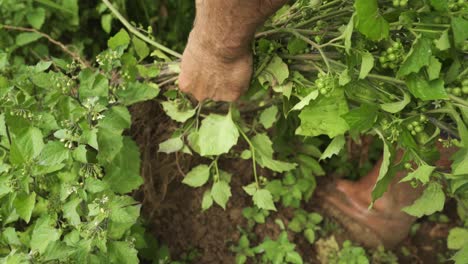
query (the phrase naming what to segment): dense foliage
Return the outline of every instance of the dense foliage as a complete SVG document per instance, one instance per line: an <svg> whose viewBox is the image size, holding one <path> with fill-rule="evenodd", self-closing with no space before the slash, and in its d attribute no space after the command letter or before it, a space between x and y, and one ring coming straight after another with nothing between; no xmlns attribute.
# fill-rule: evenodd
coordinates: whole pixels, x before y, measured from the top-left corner
<svg viewBox="0 0 468 264"><path fill-rule="evenodd" d="M468 3L464 1L386 1L368 0L294 1L277 12L257 34L253 48L255 53L255 72L251 87L240 104L205 102L194 107L188 97L175 89L165 89L177 80L179 54L159 44L160 39L180 52L191 21L192 1L169 1L168 5L149 5L144 1L136 1L151 7L147 12L177 12L178 16L161 14L157 24L135 4L117 0L113 7L108 1L93 5L72 0L52 1L0 1L0 187L1 218L0 256L5 263L51 262L82 263L138 263L138 256L156 261L160 258L155 241L146 234L139 218L140 207L128 194L141 185L139 152L135 143L123 133L130 125L130 115L126 107L137 102L156 98L167 114L181 125L170 138L160 144L159 151L167 153L179 152L203 157L209 162L193 167L182 182L193 187L207 186L201 206L202 211L217 205L225 209L231 195L230 182L237 172L224 170L218 164L219 158L251 160L254 178L243 190L252 197L253 206L243 211L250 227L261 222L280 205L297 209L288 227L278 221L283 231L276 240L268 238L254 247L245 234L234 249L239 264L256 257L266 263L302 263L302 259L288 239L286 230L303 234L309 243L314 243L321 216L300 209L302 203L309 201L316 186L316 177L324 175L323 165L343 154L346 138L368 134L377 136L383 143L383 164L373 194L374 200L382 196L397 171L417 166L404 180L426 187L422 196L404 211L419 217L441 211L447 198L456 199L459 216L466 226L454 228L449 235L448 248L458 251L452 259L463 264L468 254L468 128L468 70L465 59L468 51ZM458 146L450 172L441 171L433 164L439 155L434 145L440 141L445 147ZM335 263L365 263L367 259L361 249L347 243L335 257ZM403 161L395 163L396 149L405 149ZM258 175L257 166L269 170L268 175ZM118 19L127 29L116 27ZM102 29L90 26L97 22L101 24ZM65 47L59 40L74 43ZM89 63L85 56L97 58ZM105 33L113 33L109 40Z"/></svg>

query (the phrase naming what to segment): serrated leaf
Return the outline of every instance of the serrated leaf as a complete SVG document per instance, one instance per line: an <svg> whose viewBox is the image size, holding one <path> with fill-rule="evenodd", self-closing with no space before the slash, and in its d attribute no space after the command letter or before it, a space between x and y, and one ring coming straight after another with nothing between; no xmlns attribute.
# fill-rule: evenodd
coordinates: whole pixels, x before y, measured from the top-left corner
<svg viewBox="0 0 468 264"><path fill-rule="evenodd" d="M444 30L439 38L440 39L434 40L434 43L437 49L438 49L441 51L443 51L449 49L451 46L449 38L449 35L448 30Z"/></svg>
<svg viewBox="0 0 468 264"><path fill-rule="evenodd" d="M19 133L19 134L12 138L10 153L10 162L14 165L19 165L30 161L38 156L41 152L44 146L42 135L42 132L37 128L33 127L29 127Z"/></svg>
<svg viewBox="0 0 468 264"><path fill-rule="evenodd" d="M407 75L411 73L418 73L421 68L425 66L429 65L432 54L431 45L432 47L432 40L425 38L421 37L416 39L411 49L408 53L399 70L396 76L402 77Z"/></svg>
<svg viewBox="0 0 468 264"><path fill-rule="evenodd" d="M425 101L443 99L448 99L448 96L444 87L444 81L440 79L435 80L431 81L427 81L424 77L419 74L412 74L407 77L406 82L407 86L410 91L415 97Z"/></svg>
<svg viewBox="0 0 468 264"><path fill-rule="evenodd" d="M451 229L447 238L447 248L452 250L461 249L464 245L468 245L468 229L457 227Z"/></svg>
<svg viewBox="0 0 468 264"><path fill-rule="evenodd" d="M74 199L68 202L63 205L63 214L64 216L68 221L71 225L77 227L81 222L79 214L77 212L77 208L79 204L83 201L79 198L74 198Z"/></svg>
<svg viewBox="0 0 468 264"><path fill-rule="evenodd" d="M176 138L171 138L159 144L159 147L158 152L161 152L169 154L169 153L173 153L179 151L183 148L184 144L184 143L180 137L174 137Z"/></svg>
<svg viewBox="0 0 468 264"><path fill-rule="evenodd" d="M288 41L288 43L287 47L288 51L291 55L295 55L300 53L305 49L309 46L308 45L304 40L297 38L292 38L292 39Z"/></svg>
<svg viewBox="0 0 468 264"><path fill-rule="evenodd" d="M452 260L456 263L454 264L466 264L466 260L468 259L468 244L467 244L454 255L451 259Z"/></svg>
<svg viewBox="0 0 468 264"><path fill-rule="evenodd" d="M428 64L427 69L428 77L430 81L439 78L440 72L442 65L436 57L432 56L431 55L429 66Z"/></svg>
<svg viewBox="0 0 468 264"><path fill-rule="evenodd" d="M466 162L468 159L468 148L464 147L466 148L461 148L456 152L452 158L453 162L451 166L452 170L453 175L464 175L468 174L468 162Z"/></svg>
<svg viewBox="0 0 468 264"><path fill-rule="evenodd" d="M435 167L427 165L428 164L424 164L420 166L416 169L416 170L410 173L399 182L406 182L410 181L414 179L418 180L422 183L425 184L429 182L431 174L435 169Z"/></svg>
<svg viewBox="0 0 468 264"><path fill-rule="evenodd" d="M236 126L233 121L229 112L228 114L224 116L216 114L211 114L203 120L200 128L198 132L198 145L200 149L200 155L205 156L214 156L229 152L232 147L237 144L239 133Z"/></svg>
<svg viewBox="0 0 468 264"><path fill-rule="evenodd" d="M223 181L218 181L213 184L211 191L211 196L216 203L224 209L226 209L226 205L228 201L232 194L231 195L231 190L229 184Z"/></svg>
<svg viewBox="0 0 468 264"><path fill-rule="evenodd" d="M31 43L34 42L42 37L43 36L38 33L34 32L23 32L25 33L21 33L16 36L16 45L19 46L23 46Z"/></svg>
<svg viewBox="0 0 468 264"><path fill-rule="evenodd" d="M379 11L378 4L377 0L356 0L354 5L356 12L355 27L363 34L368 38L375 41L381 40L387 38L389 33L389 25L387 21L382 16Z"/></svg>
<svg viewBox="0 0 468 264"><path fill-rule="evenodd" d="M345 139L343 135L338 135L340 136L335 137L328 146L322 154L319 160L321 160L326 159L338 154L343 148L345 143Z"/></svg>
<svg viewBox="0 0 468 264"><path fill-rule="evenodd" d="M432 182L428 184L421 197L420 197L411 205L404 208L401 210L413 216L420 217L424 215L430 215L443 209L445 202L445 196L442 187L438 182Z"/></svg>
<svg viewBox="0 0 468 264"><path fill-rule="evenodd" d="M404 92L403 93L403 98L402 100L397 102L387 103L380 104L381 109L387 112L392 113L397 113L404 109L411 101L411 99L408 93Z"/></svg>
<svg viewBox="0 0 468 264"><path fill-rule="evenodd" d="M48 166L60 164L60 163L69 158L69 151L68 149L64 147L64 144L56 141L51 141L46 144L41 152L38 162L39 165L44 166Z"/></svg>
<svg viewBox="0 0 468 264"><path fill-rule="evenodd" d="M360 71L359 75L359 79L363 79L367 77L367 76L374 66L374 58L372 54L368 52L366 52L362 54L362 59Z"/></svg>
<svg viewBox="0 0 468 264"><path fill-rule="evenodd" d="M134 104L138 102L146 101L154 98L158 95L160 90L157 84L153 83L130 82L125 90L118 90L116 94L117 94L118 100L125 105L130 105Z"/></svg>
<svg viewBox="0 0 468 264"><path fill-rule="evenodd" d="M208 181L210 174L210 167L206 165L199 165L195 167L194 167L184 178L182 182L183 183L192 187L198 187L202 186Z"/></svg>
<svg viewBox="0 0 468 264"><path fill-rule="evenodd" d="M124 129L130 128L130 115L127 108L120 106L115 106L110 109L104 113L104 118L98 122L99 129L97 133L97 140L98 144L99 152L97 156L98 160L103 163L110 162L119 152L123 145L123 138L121 135Z"/></svg>
<svg viewBox="0 0 468 264"><path fill-rule="evenodd" d="M52 242L57 241L60 237L60 231L54 228L53 225L55 225L53 220L48 214L44 214L35 222L35 226L32 232L30 243L31 250L39 252L40 254L44 253L48 245Z"/></svg>
<svg viewBox="0 0 468 264"><path fill-rule="evenodd" d="M136 263L140 263L138 256L138 251L134 248L135 247L130 245L130 242L124 241L110 241L108 245L108 255L109 261L110 263L129 264Z"/></svg>
<svg viewBox="0 0 468 264"><path fill-rule="evenodd" d="M180 107L180 101L165 101L161 103L166 114L174 120L183 123L195 115L196 111L196 110L192 108L188 108L190 109Z"/></svg>
<svg viewBox="0 0 468 264"><path fill-rule="evenodd" d="M291 170L295 168L297 164L274 160L273 157L274 150L273 152L272 144L273 144L269 138L266 134L258 134L251 139L253 147L254 145L256 160L261 167L266 167L274 171L279 172L283 172Z"/></svg>
<svg viewBox="0 0 468 264"><path fill-rule="evenodd" d="M462 46L464 42L468 37L468 29L467 31L468 25L468 20L464 19L463 17L453 16L451 18L451 23L454 41L455 46Z"/></svg>
<svg viewBox="0 0 468 264"><path fill-rule="evenodd" d="M300 110L302 109L310 103L310 101L314 100L318 97L319 93L318 90L311 91L308 95L301 99L298 103L293 106L289 112L294 111Z"/></svg>
<svg viewBox="0 0 468 264"><path fill-rule="evenodd" d="M125 47L125 48L129 45L130 41L130 37L125 29L121 29L118 33L109 39L107 43L109 48L110 48L114 50L121 46Z"/></svg>
<svg viewBox="0 0 468 264"><path fill-rule="evenodd" d="M269 190L265 189L261 189L256 191L253 195L253 201L256 206L261 209L276 211L276 208L273 201L273 198Z"/></svg>
<svg viewBox="0 0 468 264"><path fill-rule="evenodd" d="M375 184L373 188L371 196L372 198L372 202L371 206L373 206L373 202L382 196L383 194L387 189L387 187L389 183L389 177L388 173L392 156L392 152L391 152L388 144L385 139L385 138L380 131L377 131L377 133L383 142L383 155L381 164L379 170L379 174Z"/></svg>
<svg viewBox="0 0 468 264"><path fill-rule="evenodd" d="M27 223L29 223L35 204L36 200L36 193L32 192L28 194L22 192L17 195L14 202L14 207L19 216Z"/></svg>
<svg viewBox="0 0 468 264"><path fill-rule="evenodd" d="M283 84L284 81L288 78L289 74L289 70L287 64L283 62L283 61L279 56L275 55L272 58L269 63L258 77L259 80L262 85L267 82L274 86Z"/></svg>
<svg viewBox="0 0 468 264"><path fill-rule="evenodd" d="M277 106L274 105L262 111L259 118L259 122L267 129L271 128L273 124L277 119L278 110Z"/></svg>
<svg viewBox="0 0 468 264"><path fill-rule="evenodd" d="M378 109L374 105L363 104L357 108L355 108L350 111L341 117L346 121L352 131L353 130L360 132L365 131L371 128L375 122L377 118L376 114L375 114Z"/></svg>

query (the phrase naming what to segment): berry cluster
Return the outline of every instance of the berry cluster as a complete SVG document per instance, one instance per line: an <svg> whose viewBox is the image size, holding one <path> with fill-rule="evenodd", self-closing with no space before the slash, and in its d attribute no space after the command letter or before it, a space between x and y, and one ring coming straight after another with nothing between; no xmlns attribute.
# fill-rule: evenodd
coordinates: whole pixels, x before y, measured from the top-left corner
<svg viewBox="0 0 468 264"><path fill-rule="evenodd" d="M337 78L331 74L326 74L321 72L320 71L316 80L315 79L315 84L319 91L321 95L326 95L333 91L336 86L338 85L337 82Z"/></svg>
<svg viewBox="0 0 468 264"><path fill-rule="evenodd" d="M393 6L396 7L406 7L408 4L408 0L393 0Z"/></svg>
<svg viewBox="0 0 468 264"><path fill-rule="evenodd" d="M468 95L468 79L464 79L461 83L461 87L450 87L446 88L447 93L457 96Z"/></svg>
<svg viewBox="0 0 468 264"><path fill-rule="evenodd" d="M413 136L424 131L424 126L427 122L428 120L426 116L425 115L421 115L419 119L419 121L412 121L409 125L408 123L407 128Z"/></svg>
<svg viewBox="0 0 468 264"><path fill-rule="evenodd" d="M450 10L451 11L457 11L462 10L467 8L468 2L468 1L464 0L448 0L448 7Z"/></svg>
<svg viewBox="0 0 468 264"><path fill-rule="evenodd" d="M396 41L391 45L392 46L387 48L387 50L382 52L379 58L381 65L384 69L390 68L391 70L396 69L400 65L403 60L405 51L404 51L402 43L400 41Z"/></svg>

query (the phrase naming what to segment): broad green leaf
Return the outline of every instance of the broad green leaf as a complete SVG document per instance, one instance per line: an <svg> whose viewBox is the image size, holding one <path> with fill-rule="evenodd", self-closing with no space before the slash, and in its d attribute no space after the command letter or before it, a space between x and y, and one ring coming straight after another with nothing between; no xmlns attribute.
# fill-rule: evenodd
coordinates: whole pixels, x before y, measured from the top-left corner
<svg viewBox="0 0 468 264"><path fill-rule="evenodd" d="M38 162L39 165L44 166L56 165L59 164L65 160L69 158L69 149L65 148L63 143L56 141L49 141L44 147L40 155Z"/></svg>
<svg viewBox="0 0 468 264"><path fill-rule="evenodd" d="M111 32L112 24L113 17L112 14L105 14L101 16L101 26L104 31L109 34Z"/></svg>
<svg viewBox="0 0 468 264"><path fill-rule="evenodd" d="M348 68L346 68L340 73L339 80L339 84L340 86L344 86L352 81L351 77L350 77Z"/></svg>
<svg viewBox="0 0 468 264"><path fill-rule="evenodd" d="M77 208L79 204L83 201L79 198L74 198L74 199L68 202L63 205L63 215L68 221L71 225L77 227L81 222L79 214L77 212Z"/></svg>
<svg viewBox="0 0 468 264"><path fill-rule="evenodd" d="M158 95L160 90L157 84L153 83L130 82L125 90L118 90L116 94L117 94L118 100L125 105L131 105L135 103L149 100L154 98Z"/></svg>
<svg viewBox="0 0 468 264"><path fill-rule="evenodd" d="M402 77L407 75L411 73L418 73L421 68L425 66L429 65L432 54L431 45L432 47L432 41L429 39L423 37L419 37L421 38L416 39L411 49L408 53L406 57L397 74L397 76Z"/></svg>
<svg viewBox="0 0 468 264"><path fill-rule="evenodd" d="M434 7L435 10L440 11L447 11L448 9L448 4L446 0L431 0L429 1L432 7Z"/></svg>
<svg viewBox="0 0 468 264"><path fill-rule="evenodd" d="M159 144L159 147L158 152L161 152L169 154L169 153L173 153L179 151L183 148L184 144L184 143L180 137L174 137L176 138L171 138Z"/></svg>
<svg viewBox="0 0 468 264"><path fill-rule="evenodd" d="M3 113L1 114L0 115L0 136L5 136L9 135L7 133L5 119L5 114Z"/></svg>
<svg viewBox="0 0 468 264"><path fill-rule="evenodd" d="M418 74L412 74L407 77L406 82L407 86L410 91L415 97L425 101L443 99L448 99L447 93L444 87L444 81L440 79L435 80L431 81L427 81L424 77Z"/></svg>
<svg viewBox="0 0 468 264"><path fill-rule="evenodd" d="M375 41L381 40L387 38L389 33L389 24L381 14L378 8L378 4L377 0L356 0L354 6L356 11L355 26L358 30L368 38Z"/></svg>
<svg viewBox="0 0 468 264"><path fill-rule="evenodd" d="M38 33L34 32L23 32L25 33L21 33L16 36L16 45L19 46L23 46L28 44L34 42L42 37L43 36Z"/></svg>
<svg viewBox="0 0 468 264"><path fill-rule="evenodd" d="M34 70L36 73L43 72L50 68L51 65L53 64L52 61L40 61L34 66Z"/></svg>
<svg viewBox="0 0 468 264"><path fill-rule="evenodd" d="M388 173L390 164L392 159L392 152L391 152L388 144L385 139L385 138L381 133L380 131L376 131L379 136L383 142L383 148L384 146L382 160L379 171L379 175L377 179L371 194L372 199L372 203L370 206L372 207L374 201L381 197L386 190L389 183L389 177Z"/></svg>
<svg viewBox="0 0 468 264"><path fill-rule="evenodd" d="M267 82L269 82L272 86L281 85L288 78L289 74L289 70L287 64L283 62L283 60L278 56L276 55L275 54L269 63L258 77L259 80L262 85Z"/></svg>
<svg viewBox="0 0 468 264"><path fill-rule="evenodd" d="M19 134L12 138L10 153L10 160L13 165L20 165L24 163L28 162L37 157L41 152L44 146L42 135L41 131L34 127L30 127L24 130Z"/></svg>
<svg viewBox="0 0 468 264"><path fill-rule="evenodd" d="M259 122L264 126L264 128L268 129L272 127L273 123L277 120L278 108L278 107L274 105L262 111L259 118Z"/></svg>
<svg viewBox="0 0 468 264"><path fill-rule="evenodd" d="M226 209L226 205L228 201L232 194L231 193L231 189L229 185L229 184L223 181L218 181L213 184L211 191L211 195L214 201L220 206L224 209Z"/></svg>
<svg viewBox="0 0 468 264"><path fill-rule="evenodd" d="M29 223L36 201L36 193L32 192L29 194L22 192L17 195L15 200L14 202L14 206L19 216L27 223Z"/></svg>
<svg viewBox="0 0 468 264"><path fill-rule="evenodd" d="M79 76L80 84L78 91L81 100L84 101L91 97L98 97L107 98L108 95L109 85L108 79L103 75L96 71L89 69L85 69L80 72Z"/></svg>
<svg viewBox="0 0 468 264"><path fill-rule="evenodd" d="M352 43L352 37L354 26L354 24L355 14L353 14L345 29L343 33L344 43L346 53L349 54L350 52L351 47Z"/></svg>
<svg viewBox="0 0 468 264"><path fill-rule="evenodd" d="M129 45L130 41L130 37L125 29L121 29L118 33L109 39L107 43L109 48L110 48L114 50L121 46L125 47L125 48Z"/></svg>
<svg viewBox="0 0 468 264"><path fill-rule="evenodd" d="M326 159L338 154L343 148L345 143L345 139L343 135L339 135L334 138L322 154L320 158L320 160Z"/></svg>
<svg viewBox="0 0 468 264"><path fill-rule="evenodd" d="M34 27L34 28L39 30L42 26L45 20L45 9L43 8L36 8L28 12L28 13L26 17L29 24Z"/></svg>
<svg viewBox="0 0 468 264"><path fill-rule="evenodd" d="M359 79L363 79L367 77L367 76L374 66L374 58L372 54L368 52L366 52L362 54L362 59L360 71L359 75Z"/></svg>
<svg viewBox="0 0 468 264"><path fill-rule="evenodd" d="M103 180L108 183L112 190L121 194L130 192L138 188L143 183L143 179L140 175L140 154L139 149L135 142L130 137L124 137L122 147L109 164L105 166L106 175L104 176Z"/></svg>
<svg viewBox="0 0 468 264"><path fill-rule="evenodd" d="M436 79L439 78L440 72L442 65L436 57L432 56L431 56L429 65L427 67L427 71L429 80L431 81Z"/></svg>
<svg viewBox="0 0 468 264"><path fill-rule="evenodd" d="M182 182L183 183L192 187L200 187L204 185L208 180L210 175L210 167L206 165L199 165L195 167L184 177L184 178Z"/></svg>
<svg viewBox="0 0 468 264"><path fill-rule="evenodd" d="M413 216L420 217L424 215L430 215L443 209L445 201L445 196L442 187L439 183L435 182L430 182L427 186L422 195L422 196L417 199L413 204L402 209L405 212Z"/></svg>
<svg viewBox="0 0 468 264"><path fill-rule="evenodd" d="M468 157L468 148L466 147L464 148L460 148L452 158L453 162L451 166L452 170L453 175L464 175L468 174L468 161L467 163Z"/></svg>
<svg viewBox="0 0 468 264"><path fill-rule="evenodd" d="M456 264L466 264L466 260L468 259L468 244L465 245L450 259L456 262L454 263Z"/></svg>
<svg viewBox="0 0 468 264"><path fill-rule="evenodd" d="M287 46L288 52L292 55L300 54L302 51L308 47L308 45L304 40L297 38L292 38L292 39L288 41L288 45Z"/></svg>
<svg viewBox="0 0 468 264"><path fill-rule="evenodd" d="M406 182L410 181L414 179L418 180L422 183L425 184L429 182L431 174L435 169L435 167L427 165L428 164L424 164L420 166L416 169L416 170L410 173L404 178L399 182Z"/></svg>
<svg viewBox="0 0 468 264"><path fill-rule="evenodd" d="M467 31L468 25L468 20L464 19L463 17L453 16L452 15L451 20L452 29L454 40L455 47L456 46L462 46L464 42L468 37L468 29Z"/></svg>
<svg viewBox="0 0 468 264"><path fill-rule="evenodd" d="M468 229L457 227L450 229L450 231L447 240L447 245L448 249L456 250L457 249L461 249L464 245L468 245Z"/></svg>
<svg viewBox="0 0 468 264"><path fill-rule="evenodd" d="M123 264L127 264L140 263L137 250L132 245L131 247L130 242L124 241L111 241L108 245L108 251L109 261L110 263Z"/></svg>
<svg viewBox="0 0 468 264"><path fill-rule="evenodd" d="M224 116L216 114L211 114L204 119L198 132L198 145L200 149L200 154L203 156L214 156L229 152L229 151L237 142L239 135L237 128L233 121L231 117L231 113Z"/></svg>
<svg viewBox="0 0 468 264"><path fill-rule="evenodd" d="M309 104L311 100L315 100L318 96L319 95L319 91L317 90L313 90L313 91L309 93L309 94L300 100L297 104L293 106L289 112L303 109L303 108Z"/></svg>
<svg viewBox="0 0 468 264"><path fill-rule="evenodd" d="M3 229L2 236L9 245L20 246L21 246L21 242L15 229L11 227L8 227Z"/></svg>
<svg viewBox="0 0 468 264"><path fill-rule="evenodd" d="M351 130L360 132L365 131L371 128L377 119L376 113L379 109L373 105L363 104L359 107L354 109L341 116L346 122L349 126Z"/></svg>
<svg viewBox="0 0 468 264"><path fill-rule="evenodd" d="M148 56L150 52L150 50L145 42L136 37L133 37L132 40L135 50L140 59L141 60L142 60Z"/></svg>
<svg viewBox="0 0 468 264"><path fill-rule="evenodd" d="M211 195L211 191L210 190L206 190L203 195L202 202L202 210L204 211L208 209L212 206L213 202L213 199Z"/></svg>
<svg viewBox="0 0 468 264"><path fill-rule="evenodd" d="M291 170L295 168L297 164L282 161L274 160L273 155L274 152L272 146L272 142L266 134L258 134L251 139L252 144L254 147L256 160L261 167L265 167L277 172L283 172Z"/></svg>
<svg viewBox="0 0 468 264"><path fill-rule="evenodd" d="M189 119L195 115L196 111L197 110L190 107L191 108L189 108L182 106L183 102L176 100L174 101L165 101L161 103L166 114L174 120L178 122L184 123L185 122Z"/></svg>
<svg viewBox="0 0 468 264"><path fill-rule="evenodd" d="M448 49L451 47L448 30L444 30L446 31L443 31L439 39L435 40L434 39L434 44L438 50L443 51Z"/></svg>
<svg viewBox="0 0 468 264"><path fill-rule="evenodd" d="M261 209L276 211L276 208L273 201L273 198L269 190L265 189L258 189L253 195L253 201L256 206Z"/></svg>
<svg viewBox="0 0 468 264"><path fill-rule="evenodd" d="M403 93L403 98L402 100L397 102L387 103L380 104L381 109L387 112L392 113L397 113L404 109L411 101L411 99L408 93L404 92Z"/></svg>
<svg viewBox="0 0 468 264"><path fill-rule="evenodd" d="M123 138L121 135L124 129L130 128L130 115L126 107L119 106L115 106L110 109L104 113L104 118L98 122L99 129L97 135L97 139L99 150L97 157L99 161L104 163L109 162L118 154L123 145Z"/></svg>
<svg viewBox="0 0 468 264"><path fill-rule="evenodd" d="M299 264L303 264L303 260L301 256L298 252L292 251L290 251L286 253L285 260L288 262L286 263Z"/></svg>
<svg viewBox="0 0 468 264"><path fill-rule="evenodd" d="M299 115L301 122L300 126L296 129L296 134L307 136L327 135L331 138L335 137L335 136L344 134L349 128L345 120L339 116L348 112L348 106L342 89L334 89L329 96L322 96L311 102L305 107Z"/></svg>
<svg viewBox="0 0 468 264"><path fill-rule="evenodd" d="M36 220L34 228L32 232L30 243L31 250L37 251L41 254L44 253L48 245L52 242L57 241L60 237L60 231L54 228L56 222L48 214L44 214L37 220Z"/></svg>
<svg viewBox="0 0 468 264"><path fill-rule="evenodd" d="M117 196L112 198L109 206L110 210L108 232L108 237L112 239L121 239L129 231L131 227L135 225L139 216L140 212L141 205L134 205L138 203L129 196Z"/></svg>

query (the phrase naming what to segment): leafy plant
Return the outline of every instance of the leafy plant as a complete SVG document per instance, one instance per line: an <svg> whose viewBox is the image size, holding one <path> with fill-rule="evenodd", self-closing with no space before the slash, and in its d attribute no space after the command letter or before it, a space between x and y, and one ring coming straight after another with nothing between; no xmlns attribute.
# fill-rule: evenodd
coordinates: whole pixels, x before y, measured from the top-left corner
<svg viewBox="0 0 468 264"><path fill-rule="evenodd" d="M304 210L300 209L295 211L294 218L290 221L288 225L288 229L299 234L301 231L309 243L313 244L316 239L316 230L318 230L321 228L317 225L322 222L322 216L317 213L308 213Z"/></svg>

